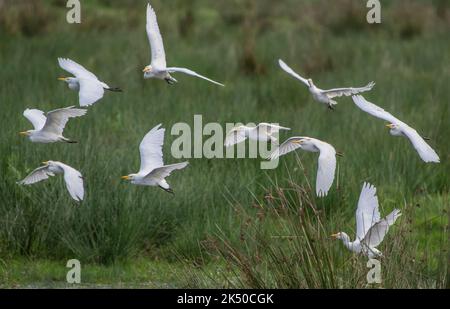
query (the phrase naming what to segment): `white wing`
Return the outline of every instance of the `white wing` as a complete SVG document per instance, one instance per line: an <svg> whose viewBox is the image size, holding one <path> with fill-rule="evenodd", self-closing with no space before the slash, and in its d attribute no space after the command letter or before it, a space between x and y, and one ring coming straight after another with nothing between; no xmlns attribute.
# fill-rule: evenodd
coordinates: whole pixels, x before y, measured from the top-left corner
<svg viewBox="0 0 450 309"><path fill-rule="evenodd" d="M356 233L357 239L362 240L373 225L380 221L380 215L378 207L378 199L376 195L376 188L368 183L364 183L361 191L358 203L356 214Z"/></svg>
<svg viewBox="0 0 450 309"><path fill-rule="evenodd" d="M36 183L47 179L51 176L55 176L54 175L53 173L49 171L48 166L41 166L43 167L39 167L33 171L27 176L22 180L17 183L23 185L28 185Z"/></svg>
<svg viewBox="0 0 450 309"><path fill-rule="evenodd" d="M277 133L281 130L290 130L290 128L284 127L278 125L266 123L261 123L257 125L258 131L259 134L264 134L271 135L275 133Z"/></svg>
<svg viewBox="0 0 450 309"><path fill-rule="evenodd" d="M70 73L74 75L75 77L80 78L91 79L98 80L98 78L91 72L86 69L81 65L77 63L70 59L60 58L58 58L58 62L61 68Z"/></svg>
<svg viewBox="0 0 450 309"><path fill-rule="evenodd" d="M334 180L335 171L336 167L336 152L333 146L329 144L316 139L311 139L315 146L320 150L320 154L318 160L318 168L316 182L316 192L317 196L322 197L327 195L330 188Z"/></svg>
<svg viewBox="0 0 450 309"><path fill-rule="evenodd" d="M37 109L26 109L23 114L32 124L35 130L41 130L45 124L46 120L46 117L44 116L44 112Z"/></svg>
<svg viewBox="0 0 450 309"><path fill-rule="evenodd" d="M74 108L72 107L63 108L54 110L47 113L47 120L42 130L42 131L59 135L62 135L65 126L70 118L78 117L82 116L86 114L87 110Z"/></svg>
<svg viewBox="0 0 450 309"><path fill-rule="evenodd" d="M162 38L157 21L157 18L155 12L149 3L147 7L146 24L146 28L148 39L150 44L151 52L151 65L157 70L164 70L166 67L166 58Z"/></svg>
<svg viewBox="0 0 450 309"><path fill-rule="evenodd" d="M378 118L389 122L392 123L400 125L406 125L398 119L388 112L383 109L372 103L367 101L364 97L360 95L355 95L357 96L352 96L352 98L354 102L360 109L373 116Z"/></svg>
<svg viewBox="0 0 450 309"><path fill-rule="evenodd" d="M83 178L80 172L73 168L65 164L59 162L55 162L55 164L62 168L64 171L64 178L68 192L73 199L77 201L82 201L84 197L84 193Z"/></svg>
<svg viewBox="0 0 450 309"><path fill-rule="evenodd" d="M139 148L140 152L141 162L139 173L149 174L154 169L164 166L163 161L162 146L164 141L164 137L165 129L163 128L160 129L161 123L149 131L144 137L140 144Z"/></svg>
<svg viewBox="0 0 450 309"><path fill-rule="evenodd" d="M292 76L297 79L304 83L308 88L309 86L309 85L308 81L304 78L302 77L291 69L285 62L280 59L278 61L280 66L284 71Z"/></svg>
<svg viewBox="0 0 450 309"><path fill-rule="evenodd" d="M347 96L354 95L371 90L375 84L373 81L367 85L363 87L357 88L338 88L326 90L322 90L322 93L326 94L329 98L340 97L344 95Z"/></svg>
<svg viewBox="0 0 450 309"><path fill-rule="evenodd" d="M184 168L188 165L188 162L183 162L181 163L173 164L156 168L149 173L146 177L149 177L157 179L162 180L169 176L172 172L176 170L180 170Z"/></svg>
<svg viewBox="0 0 450 309"><path fill-rule="evenodd" d="M220 86L224 87L225 85L210 79L191 70L186 68L170 67L172 68L167 68L167 71L170 73L178 72L193 76L203 79Z"/></svg>
<svg viewBox="0 0 450 309"><path fill-rule="evenodd" d="M87 106L91 105L103 97L104 93L104 86L107 85L102 83L97 80L87 79L80 78L78 81L80 86L79 93L79 102L80 106Z"/></svg>
<svg viewBox="0 0 450 309"><path fill-rule="evenodd" d="M408 126L402 126L401 128L403 133L407 136L423 161L426 162L432 162L439 163L440 159L438 155L425 141L417 132L417 131L412 128Z"/></svg>
<svg viewBox="0 0 450 309"><path fill-rule="evenodd" d="M240 143L246 140L247 138L244 132L243 131L236 128L231 129L226 136L224 144L226 148L236 144Z"/></svg>
<svg viewBox="0 0 450 309"><path fill-rule="evenodd" d="M391 213L382 220L373 225L369 230L362 241L362 242L369 247L376 247L381 243L388 231L390 226L394 224L397 219L401 214L400 210L394 209Z"/></svg>
<svg viewBox="0 0 450 309"><path fill-rule="evenodd" d="M272 152L270 156L270 160L274 160L280 157L281 156L293 151L301 147L302 146L298 143L295 142L304 137L291 137L285 141L276 149Z"/></svg>

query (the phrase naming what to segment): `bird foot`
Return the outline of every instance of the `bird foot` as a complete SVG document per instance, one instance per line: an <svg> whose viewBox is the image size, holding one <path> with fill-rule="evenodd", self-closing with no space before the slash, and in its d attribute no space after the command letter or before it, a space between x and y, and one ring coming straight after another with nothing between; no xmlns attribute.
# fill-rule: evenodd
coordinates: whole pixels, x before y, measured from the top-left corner
<svg viewBox="0 0 450 309"><path fill-rule="evenodd" d="M176 81L170 78L165 78L165 81L170 85L172 85L176 83Z"/></svg>

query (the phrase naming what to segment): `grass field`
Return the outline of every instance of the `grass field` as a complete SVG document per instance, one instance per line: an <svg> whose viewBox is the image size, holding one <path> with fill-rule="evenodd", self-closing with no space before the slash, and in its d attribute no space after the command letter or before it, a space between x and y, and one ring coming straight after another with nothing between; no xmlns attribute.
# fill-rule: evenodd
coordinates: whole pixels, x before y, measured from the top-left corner
<svg viewBox="0 0 450 309"><path fill-rule="evenodd" d="M186 66L227 85L222 89L201 80L178 75L176 87L157 80L142 80L142 68L150 62L145 26L145 1L91 1L83 6L81 25L70 25L65 22L65 1L46 1L0 2L0 109L2 116L0 135L0 287L65 287L66 261L75 257L82 262L84 286L173 287L366 287L366 258L351 255L339 241L332 241L328 235L343 230L354 236L354 212L363 181L376 185L383 216L397 206L404 213L379 248L384 252L382 287L448 287L449 208L450 58L450 5L445 1L395 1L383 7L381 25L367 25L365 1L265 1L206 1L153 1L166 47L169 65ZM336 178L329 195L321 199L313 196L317 157L303 151L283 157L277 170L260 170L260 159L190 159L190 167L171 176L168 180L175 192L174 197L156 188L131 186L119 177L137 171L139 165L138 146L143 136L159 122L167 129L164 150L166 163L180 162L170 156L171 126L179 121L192 124L195 113L203 116L203 123L276 122L293 129L282 140L293 134L315 137L331 143L346 156L339 158ZM84 117L70 120L64 136L78 140L79 144L33 144L17 134L32 126L21 114L26 107L47 110L78 104L77 95L56 79L65 73L57 66L57 57L72 58L97 74L104 81L124 89L124 93L107 93ZM382 122L360 111L349 98L342 98L334 112L313 101L306 88L280 70L276 59L281 58L299 72L311 77L323 88L366 84L373 79L377 86L364 96L406 122L428 137L441 158L441 164L424 164L406 139L390 137ZM79 206L71 200L60 176L26 188L15 184L45 160L60 160L80 170L86 179L86 199Z"/></svg>

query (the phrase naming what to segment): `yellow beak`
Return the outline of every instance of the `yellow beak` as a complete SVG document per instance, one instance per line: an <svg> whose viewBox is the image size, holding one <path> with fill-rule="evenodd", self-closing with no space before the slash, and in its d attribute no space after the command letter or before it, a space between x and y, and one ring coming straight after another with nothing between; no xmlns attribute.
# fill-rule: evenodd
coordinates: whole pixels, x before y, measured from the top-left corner
<svg viewBox="0 0 450 309"><path fill-rule="evenodd" d="M121 179L127 180L131 177L128 176L122 176Z"/></svg>
<svg viewBox="0 0 450 309"><path fill-rule="evenodd" d="M28 132L24 131L18 133L21 135L27 136L28 134Z"/></svg>
<svg viewBox="0 0 450 309"><path fill-rule="evenodd" d="M392 124L388 124L385 126L391 129L393 128L393 125Z"/></svg>
<svg viewBox="0 0 450 309"><path fill-rule="evenodd" d="M47 165L48 163L48 161L44 161L43 163L42 161L42 164Z"/></svg>
<svg viewBox="0 0 450 309"><path fill-rule="evenodd" d="M67 77L59 77L58 80L62 81L66 81L67 79Z"/></svg>
<svg viewBox="0 0 450 309"><path fill-rule="evenodd" d="M150 68L149 67L145 67L143 70L143 72L149 72L150 70Z"/></svg>
<svg viewBox="0 0 450 309"><path fill-rule="evenodd" d="M339 235L340 234L332 234L330 237L334 238L332 239L337 239Z"/></svg>

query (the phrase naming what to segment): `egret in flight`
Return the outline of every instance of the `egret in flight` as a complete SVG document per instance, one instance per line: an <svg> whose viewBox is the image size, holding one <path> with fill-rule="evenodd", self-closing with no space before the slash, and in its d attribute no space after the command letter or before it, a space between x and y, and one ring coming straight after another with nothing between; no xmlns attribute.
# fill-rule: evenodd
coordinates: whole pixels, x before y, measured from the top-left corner
<svg viewBox="0 0 450 309"><path fill-rule="evenodd" d="M159 124L148 132L143 139L139 147L141 160L140 170L134 174L130 174L126 176L122 176L122 179L129 180L132 184L146 186L157 186L169 193L174 193L165 179L167 177L174 171L184 169L188 164L188 162L184 162L170 165L164 165L163 160L162 147L164 140L165 128L160 128L161 124Z"/></svg>
<svg viewBox="0 0 450 309"><path fill-rule="evenodd" d="M224 145L227 147L240 143L248 138L252 140L265 142L270 141L273 143L277 143L277 138L273 135L278 133L280 129L281 130L290 130L290 128L283 127L278 125L266 123L261 123L256 126L244 126L246 125L237 126L230 130L226 136Z"/></svg>
<svg viewBox="0 0 450 309"><path fill-rule="evenodd" d="M423 161L428 163L429 162L439 163L440 161L439 157L435 151L426 143L423 137L419 135L417 131L395 117L388 112L374 104L369 102L365 100L363 96L357 95L359 96L353 96L352 98L354 102L360 109L373 116L384 120L390 123L386 125L390 130L390 134L394 136L403 136L408 138L416 150Z"/></svg>
<svg viewBox="0 0 450 309"><path fill-rule="evenodd" d="M57 174L64 174L64 180L66 184L67 189L71 197L76 201L82 201L84 197L83 177L80 172L73 168L63 163L56 161L47 161L43 162L44 166L39 167L32 172L23 180L18 182L18 184L23 185L30 185L47 179L51 176L55 176Z"/></svg>
<svg viewBox="0 0 450 309"><path fill-rule="evenodd" d="M368 85L358 88L338 88L326 90L323 90L315 86L312 79L306 79L302 77L291 69L286 63L279 59L279 64L282 69L289 74L303 83L308 87L311 94L316 101L322 103L326 104L330 109L334 109L334 105L338 103L332 99L334 98L344 96L348 96L353 95L371 90L375 84L372 80Z"/></svg>
<svg viewBox="0 0 450 309"><path fill-rule="evenodd" d="M23 114L32 124L35 130L31 130L20 132L20 134L28 137L32 142L41 143L49 143L58 142L77 143L75 141L68 139L63 136L63 131L67 122L70 118L79 117L85 115L87 111L86 109L79 109L72 106L70 107L53 110L47 113L47 117L45 116L43 111L36 109L26 109Z"/></svg>
<svg viewBox="0 0 450 309"><path fill-rule="evenodd" d="M382 257L382 253L376 248L383 240L388 231L390 226L394 224L397 218L401 216L401 213L399 209L395 209L383 219L380 218L378 199L376 195L376 188L368 183L364 183L359 199L356 214L356 239L352 243L349 236L345 232L341 232L331 235L333 238L342 240L346 248L358 254L362 253L370 258Z"/></svg>
<svg viewBox="0 0 450 309"><path fill-rule="evenodd" d="M70 89L74 90L79 92L79 102L80 106L88 106L93 104L103 97L104 93L104 90L107 90L115 92L119 92L123 91L120 88L107 86L107 84L101 81L91 72L86 69L81 65L77 63L72 60L63 58L58 58L58 62L61 68L75 76L76 77L61 77L57 80L65 81Z"/></svg>
<svg viewBox="0 0 450 309"><path fill-rule="evenodd" d="M319 152L317 176L316 177L316 195L320 197L326 196L334 180L336 165L336 155L342 156L342 154L336 152L333 146L320 140L308 137L291 137L281 144L278 148L274 150L270 156L271 161L299 148L306 151L313 152Z"/></svg>
<svg viewBox="0 0 450 309"><path fill-rule="evenodd" d="M147 66L143 69L145 79L154 78L165 80L168 84L172 84L178 81L169 74L178 72L204 79L217 85L224 86L224 85L199 74L187 68L169 67L166 66L166 57L162 38L157 21L156 13L148 3L147 10L147 14L146 29L151 49L151 64Z"/></svg>

